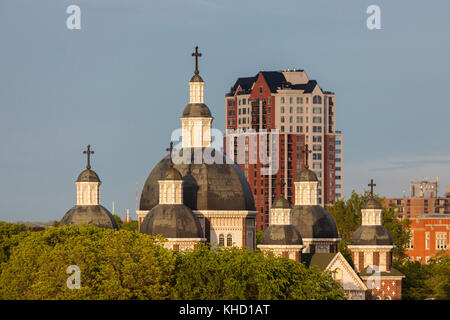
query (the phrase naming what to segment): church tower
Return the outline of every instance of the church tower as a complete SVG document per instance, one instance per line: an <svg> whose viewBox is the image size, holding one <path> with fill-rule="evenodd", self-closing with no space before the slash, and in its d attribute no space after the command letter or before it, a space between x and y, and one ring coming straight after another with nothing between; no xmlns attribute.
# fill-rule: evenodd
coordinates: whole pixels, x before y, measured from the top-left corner
<svg viewBox="0 0 450 320"><path fill-rule="evenodd" d="M260 243L257 247L263 252L272 252L274 255L283 256L299 262L301 261L301 252L304 247L301 235L297 229L292 224L291 204L283 196L275 200L270 210L269 223L268 227L264 232Z"/></svg>
<svg viewBox="0 0 450 320"><path fill-rule="evenodd" d="M318 204L318 179L315 173L309 169L308 162L308 154L312 152L310 151L307 144L304 149L306 163L304 169L301 170L294 183L295 187L295 206L291 209L292 219L292 223L302 235L303 243L306 247L304 253L337 253L337 244L340 240L335 222L326 209Z"/></svg>
<svg viewBox="0 0 450 320"><path fill-rule="evenodd" d="M375 185L372 179L370 185L371 189L370 197L361 209L362 217L362 221L361 226L353 233L351 244L347 247L351 252L354 265L356 270L365 283L369 290L366 295L366 299L382 300L401 299L401 281L404 276L397 270L392 267L392 251L395 247L388 231L382 224L382 213L383 209L381 205L373 196L373 188Z"/></svg>
<svg viewBox="0 0 450 320"><path fill-rule="evenodd" d="M211 143L211 127L213 119L209 109L204 102L204 86L205 84L202 78L199 74L198 65L198 57L202 56L198 51L198 46L195 46L195 52L191 55L195 57L195 68L194 75L189 82L190 94L189 104L185 108L181 117L183 137L182 138L182 148L199 148L210 147Z"/></svg>
<svg viewBox="0 0 450 320"><path fill-rule="evenodd" d="M76 185L76 205L69 210L64 216L59 225L64 225L75 224L79 225L86 224L92 224L100 227L117 229L118 227L116 222L112 214L107 209L100 205L100 188L101 182L96 172L91 169L90 158L94 151L90 150L92 146L88 145L86 150L82 152L87 155L87 162L86 169L80 173L75 183Z"/></svg>

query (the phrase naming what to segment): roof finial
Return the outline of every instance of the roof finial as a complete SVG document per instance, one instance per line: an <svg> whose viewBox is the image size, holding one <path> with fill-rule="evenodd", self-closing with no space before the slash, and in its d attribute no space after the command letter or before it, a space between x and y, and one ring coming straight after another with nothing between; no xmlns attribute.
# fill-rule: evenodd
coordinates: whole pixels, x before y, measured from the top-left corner
<svg viewBox="0 0 450 320"><path fill-rule="evenodd" d="M170 145L170 147L165 149L167 150L165 151L169 151L170 153L169 161L169 165L172 169L173 167L172 155L173 149L173 143L171 140Z"/></svg>
<svg viewBox="0 0 450 320"><path fill-rule="evenodd" d="M371 179L371 183L367 185L371 187L371 191L370 191L372 199L373 197L373 192L374 186L375 186L377 185L373 183L373 179Z"/></svg>
<svg viewBox="0 0 450 320"><path fill-rule="evenodd" d="M87 163L86 167L87 169L91 169L90 162L90 155L95 153L93 152L95 151L91 151L90 149L90 145L87 145L87 150L83 151L83 154L87 154Z"/></svg>
<svg viewBox="0 0 450 320"><path fill-rule="evenodd" d="M308 158L308 154L312 152L309 148L308 144L307 144L303 147L303 151L305 154L305 169L308 169L309 167Z"/></svg>
<svg viewBox="0 0 450 320"><path fill-rule="evenodd" d="M198 65L198 57L201 57L202 55L202 54L198 52L198 46L195 47L195 52L191 55L195 57L195 72L194 70L195 75L198 75L199 74Z"/></svg>

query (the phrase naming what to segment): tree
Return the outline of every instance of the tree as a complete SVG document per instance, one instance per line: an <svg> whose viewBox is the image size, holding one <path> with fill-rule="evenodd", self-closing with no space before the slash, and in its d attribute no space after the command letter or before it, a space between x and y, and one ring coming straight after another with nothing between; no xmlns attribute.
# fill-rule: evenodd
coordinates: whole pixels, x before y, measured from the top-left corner
<svg viewBox="0 0 450 320"><path fill-rule="evenodd" d="M121 229L123 225L123 221L122 220L118 215L114 214L113 216L119 229Z"/></svg>
<svg viewBox="0 0 450 320"><path fill-rule="evenodd" d="M350 253L347 247L351 242L352 235L361 224L361 209L370 196L369 192L365 192L365 194L360 195L353 191L349 199L345 200L343 199L338 200L327 208L330 213L333 217L336 223L341 240L338 247L339 251L351 262ZM393 251L393 256L396 261L403 261L408 258L405 252L410 236L410 232L409 227L410 221L406 219L401 221L398 219L397 214L392 208L388 210L389 209L383 208L383 224L389 232L396 247ZM376 195L374 197L381 203L383 203L383 199Z"/></svg>
<svg viewBox="0 0 450 320"><path fill-rule="evenodd" d="M8 261L11 253L12 248L18 245L21 239L27 236L31 232L31 228L23 224L16 224L4 222L0 222L0 273L1 271L1 263Z"/></svg>
<svg viewBox="0 0 450 320"><path fill-rule="evenodd" d="M344 299L344 292L337 283L333 281L329 273L307 268L301 263L285 258L266 256L260 253L238 248L216 248L211 251L209 245L201 245L196 249L177 253L175 273L171 296L174 299L320 299Z"/></svg>
<svg viewBox="0 0 450 320"><path fill-rule="evenodd" d="M127 230L129 231L133 231L137 232L138 230L138 221L134 220L132 220L128 222L124 222L121 227L121 229Z"/></svg>
<svg viewBox="0 0 450 320"><path fill-rule="evenodd" d="M13 248L8 262L2 264L2 272L0 276L0 299L167 299L170 291L170 283L173 272L175 259L172 252L155 243L155 239L150 236L124 230L103 229L90 225L81 227L72 225L57 228L49 227L45 231L31 233L20 241L18 245ZM70 265L77 265L81 271L81 289L68 289L66 282L70 275L65 272Z"/></svg>
<svg viewBox="0 0 450 320"><path fill-rule="evenodd" d="M400 263L396 262L395 267L402 272L405 276L402 283L402 293L403 299L422 299L450 299L450 257L443 251L438 254L426 264L422 264L416 260L416 262L404 261Z"/></svg>

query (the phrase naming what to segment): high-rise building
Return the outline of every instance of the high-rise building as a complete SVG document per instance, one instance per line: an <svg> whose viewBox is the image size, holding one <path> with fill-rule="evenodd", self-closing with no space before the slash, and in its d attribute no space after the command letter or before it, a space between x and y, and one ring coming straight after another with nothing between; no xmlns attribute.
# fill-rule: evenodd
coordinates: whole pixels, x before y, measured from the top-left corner
<svg viewBox="0 0 450 320"><path fill-rule="evenodd" d="M336 130L335 121L335 93L328 91L323 91L315 80L310 80L304 71L295 69L282 71L261 71L253 77L238 78L225 97L226 123L227 132L224 149L228 156L236 162L244 173L252 189L258 213L257 224L258 231L268 226L270 206L281 195L291 203L295 202L294 179L305 165L306 151L310 152L309 165L318 178L318 204L323 205L333 202L341 197L343 192L342 183L342 133ZM267 154L277 159L276 170L263 172L267 167L259 154L261 145L263 150L267 149ZM278 129L277 141L273 144L261 137L264 131L273 132ZM245 155L239 155L238 143L244 143Z"/></svg>

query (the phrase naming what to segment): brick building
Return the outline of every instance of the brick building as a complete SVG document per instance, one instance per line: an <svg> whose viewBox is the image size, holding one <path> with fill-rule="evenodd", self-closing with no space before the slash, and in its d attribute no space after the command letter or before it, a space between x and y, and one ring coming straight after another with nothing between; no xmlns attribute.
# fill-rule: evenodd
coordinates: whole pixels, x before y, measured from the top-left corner
<svg viewBox="0 0 450 320"><path fill-rule="evenodd" d="M416 182L412 181L410 186L411 192L411 197L391 198L386 198L384 201L384 206L388 208L396 208L400 219L407 218L411 218L425 214L446 214L450 213L450 193L446 193L446 197L439 197L439 186L437 181L422 181Z"/></svg>
<svg viewBox="0 0 450 320"><path fill-rule="evenodd" d="M446 214L426 214L424 215L418 215L411 219L411 236L407 251L406 252L412 261L419 261L424 264L428 262L430 258L434 257L439 251L444 250L446 254L450 254L450 250L448 242L450 235L450 215Z"/></svg>
<svg viewBox="0 0 450 320"><path fill-rule="evenodd" d="M236 162L246 177L253 192L256 208L259 213L257 220L257 230L266 229L269 222L269 213L271 205L278 197L283 196L291 203L295 203L294 186L295 178L305 164L305 145L308 144L312 152L309 163L319 180L318 193L318 203L322 205L333 202L342 196L342 133L335 128L335 93L321 90L316 80L310 80L304 71L295 69L284 71L262 71L252 77L238 78L225 98L226 124L227 131L224 149L228 156ZM263 131L271 131L278 129L279 134L275 146L268 141L265 145L268 154L278 158L278 169L268 174L260 174L266 166L257 154L261 143L260 136ZM242 157L243 161L239 161L237 141L245 142L245 153ZM244 136L246 140L238 140ZM251 135L252 130L257 133Z"/></svg>

